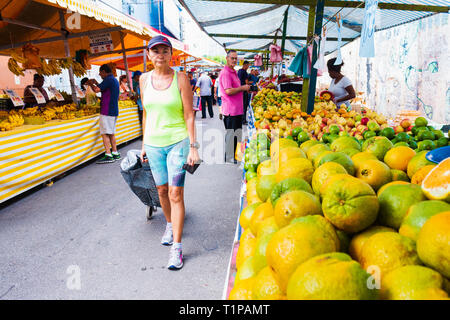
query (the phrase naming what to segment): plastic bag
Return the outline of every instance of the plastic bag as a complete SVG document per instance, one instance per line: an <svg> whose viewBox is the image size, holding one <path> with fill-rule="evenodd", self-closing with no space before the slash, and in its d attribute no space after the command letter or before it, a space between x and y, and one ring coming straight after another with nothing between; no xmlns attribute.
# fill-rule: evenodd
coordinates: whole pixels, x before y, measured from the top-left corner
<svg viewBox="0 0 450 320"><path fill-rule="evenodd" d="M148 162L141 164L140 157L141 150L130 150L125 158L121 161L121 173L125 181L129 186L131 190L145 205L161 207L158 193L154 179Z"/></svg>

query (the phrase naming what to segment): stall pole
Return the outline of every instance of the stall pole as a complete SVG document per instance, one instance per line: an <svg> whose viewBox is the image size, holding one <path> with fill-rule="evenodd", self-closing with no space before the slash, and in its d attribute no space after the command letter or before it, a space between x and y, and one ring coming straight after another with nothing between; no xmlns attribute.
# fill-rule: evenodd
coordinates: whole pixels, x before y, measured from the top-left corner
<svg viewBox="0 0 450 320"><path fill-rule="evenodd" d="M78 105L78 100L75 85L73 69L71 66L68 70L69 74L69 78L71 87L72 99L74 103ZM64 43L65 53L66 57L70 58L71 57L69 45L67 38L66 36L63 41ZM66 25L65 18L64 14L62 10L60 10L59 13L61 28L62 29L66 29Z"/></svg>
<svg viewBox="0 0 450 320"><path fill-rule="evenodd" d="M281 50L282 58L284 58L285 43L287 30L287 23L288 17L289 5L288 7L284 14L283 25L282 37Z"/></svg>
<svg viewBox="0 0 450 320"><path fill-rule="evenodd" d="M143 62L144 60L143 67L143 73L147 72L147 51L145 48L143 51ZM147 44L146 40L143 41L144 46L144 48Z"/></svg>
<svg viewBox="0 0 450 320"><path fill-rule="evenodd" d="M311 72L309 84L308 103L307 109L307 113L310 114L313 112L314 108L315 95L317 78L317 69L311 67ZM324 7L325 0L318 0L316 8L315 29L315 34L320 35L322 30ZM317 44L313 40L313 52L312 57L311 66L313 66L317 60L318 52Z"/></svg>
<svg viewBox="0 0 450 320"><path fill-rule="evenodd" d="M118 32L120 33L120 37L122 49L124 63L127 77L128 82L128 86L131 90L132 84L132 80L129 71L127 58L125 48L124 39L124 35L122 32Z"/></svg>
<svg viewBox="0 0 450 320"><path fill-rule="evenodd" d="M313 38L314 30L314 26L316 10L315 6L311 5L310 7L309 5L308 22L307 41L307 45L311 39ZM308 101L309 85L309 78L307 78L303 77L302 92L302 99L301 110L304 112L308 111L307 110Z"/></svg>

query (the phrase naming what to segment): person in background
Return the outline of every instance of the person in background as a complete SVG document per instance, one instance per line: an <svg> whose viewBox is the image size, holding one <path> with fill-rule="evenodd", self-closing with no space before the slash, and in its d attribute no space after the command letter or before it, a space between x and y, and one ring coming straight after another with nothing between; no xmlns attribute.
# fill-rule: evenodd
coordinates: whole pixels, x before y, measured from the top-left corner
<svg viewBox="0 0 450 320"><path fill-rule="evenodd" d="M356 94L351 82L348 78L341 73L341 68L344 64L343 62L339 65L335 65L336 58L331 58L327 63L328 71L329 75L332 79L328 90L333 93L334 97L333 102L339 107L343 104L350 108L350 100L356 97Z"/></svg>
<svg viewBox="0 0 450 320"><path fill-rule="evenodd" d="M245 85L249 84L249 76L247 71L249 67L249 61L244 61L243 64L242 68L239 70L237 74L240 80L241 85ZM249 96L248 91L244 91L243 94L243 124L247 124L246 115L249 102Z"/></svg>
<svg viewBox="0 0 450 320"><path fill-rule="evenodd" d="M249 76L248 80L249 78L249 84L254 85L256 85L257 84L259 80L258 75L258 70L256 69L252 69L250 72Z"/></svg>
<svg viewBox="0 0 450 320"><path fill-rule="evenodd" d="M200 160L198 152L199 145L196 140L195 121L193 110L192 89L188 78L184 73L175 71L169 66L172 59L172 46L169 40L163 36L156 36L149 41L147 53L154 66L154 70L143 74L140 79L141 94L144 110L143 133L144 137L142 146L141 157L142 162L148 161L157 187L161 206L167 222L165 231L160 243L164 245L172 245L167 268L171 270L176 270L183 267L182 241L185 214L184 195L184 187L186 170L183 168L184 164L193 165Z"/></svg>
<svg viewBox="0 0 450 320"><path fill-rule="evenodd" d="M237 142L241 140L243 117L243 93L250 91L250 86L247 84L242 85L237 73L234 69L237 63L237 52L234 50L229 50L226 59L227 63L219 75L219 88L222 99L222 111L224 118L224 125L226 130L225 143L225 163L231 155L235 164L237 163L233 156L236 149Z"/></svg>
<svg viewBox="0 0 450 320"><path fill-rule="evenodd" d="M212 97L211 93L212 81L210 77L205 72L203 73L202 73L198 80L196 84L195 90L197 90L197 88L200 88L201 103L202 111L202 119L206 118L206 103L208 106L208 111L211 119L214 115L213 110L213 104Z"/></svg>
<svg viewBox="0 0 450 320"><path fill-rule="evenodd" d="M133 96L136 103L138 106L138 108L139 120L142 127L143 112L143 109L139 84L139 80L142 73L141 71L134 71L132 75L132 83L134 95Z"/></svg>
<svg viewBox="0 0 450 320"><path fill-rule="evenodd" d="M118 102L120 89L119 88L119 83L112 73L111 66L105 64L100 67L99 75L103 80L100 84L94 79L89 80L88 84L96 94L97 93L101 92L101 100L100 104L101 108L99 120L100 130L105 150L105 155L97 161L98 164L111 163L121 159L120 153L117 150L115 135L117 118L119 114Z"/></svg>
<svg viewBox="0 0 450 320"><path fill-rule="evenodd" d="M119 100L126 100L130 98L132 94L132 93L128 85L128 80L126 75L122 75L119 79L120 89L120 93Z"/></svg>
<svg viewBox="0 0 450 320"><path fill-rule="evenodd" d="M188 76L188 78L190 82L191 87L193 92L195 91L196 83L197 81L194 79L193 74L190 70L187 74Z"/></svg>
<svg viewBox="0 0 450 320"><path fill-rule="evenodd" d="M211 93L213 106L214 105L216 105L217 101L215 98L215 85L217 77L215 74L211 74L209 75L212 81Z"/></svg>
<svg viewBox="0 0 450 320"><path fill-rule="evenodd" d="M221 120L223 119L222 108L222 102L221 95L219 87L220 75L218 75L214 85L214 95L216 100L219 107L219 119Z"/></svg>
<svg viewBox="0 0 450 320"><path fill-rule="evenodd" d="M81 91L82 89L85 94L86 104L89 105L93 105L97 103L97 98L96 94L89 85L89 79L86 77L82 79L80 83Z"/></svg>
<svg viewBox="0 0 450 320"><path fill-rule="evenodd" d="M26 108L29 107L36 107L34 106L43 107L49 100L49 98L47 93L43 87L45 81L44 76L40 75L36 73L33 77L33 84L31 85L26 86L24 90L24 99L23 99ZM46 103L40 104L38 104L36 99L30 89L32 87L36 88L41 92L44 97L46 101Z"/></svg>
<svg viewBox="0 0 450 320"><path fill-rule="evenodd" d="M84 78L80 81L80 87L83 92L86 92L87 87L90 87L86 84L89 82L89 78L86 77Z"/></svg>
<svg viewBox="0 0 450 320"><path fill-rule="evenodd" d="M197 96L195 91L197 80L195 80L193 76L193 72L189 71L187 75L190 82L191 87L193 95L193 103L194 117L196 117L196 114L199 109L200 102L199 99L201 99Z"/></svg>

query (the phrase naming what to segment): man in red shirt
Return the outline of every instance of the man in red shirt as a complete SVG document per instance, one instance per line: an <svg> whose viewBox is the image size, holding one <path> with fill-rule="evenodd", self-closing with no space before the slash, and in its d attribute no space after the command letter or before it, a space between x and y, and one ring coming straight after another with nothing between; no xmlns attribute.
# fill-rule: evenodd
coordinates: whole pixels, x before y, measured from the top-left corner
<svg viewBox="0 0 450 320"><path fill-rule="evenodd" d="M225 142L225 162L227 162L227 155L229 159L231 154L235 164L234 154L237 144L242 138L243 106L243 93L250 91L250 86L246 84L242 85L237 73L234 68L237 63L237 52L234 50L229 50L226 58L227 64L221 72L219 78L219 87L222 97L222 113L224 117L224 123L226 131ZM234 136L234 144L231 142Z"/></svg>

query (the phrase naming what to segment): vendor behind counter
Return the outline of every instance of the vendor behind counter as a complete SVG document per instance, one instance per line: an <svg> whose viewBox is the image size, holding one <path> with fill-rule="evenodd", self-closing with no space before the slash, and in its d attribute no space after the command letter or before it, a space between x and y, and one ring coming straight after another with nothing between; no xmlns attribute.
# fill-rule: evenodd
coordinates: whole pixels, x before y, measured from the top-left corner
<svg viewBox="0 0 450 320"><path fill-rule="evenodd" d="M49 98L47 93L43 87L45 81L44 76L37 74L35 74L33 78L33 83L32 85L28 85L24 90L24 98L25 108L39 106L39 107L43 107L48 101L49 103ZM44 97L46 101L46 103L44 104L38 104L35 97L29 88L33 88L32 87L36 88L41 92Z"/></svg>

